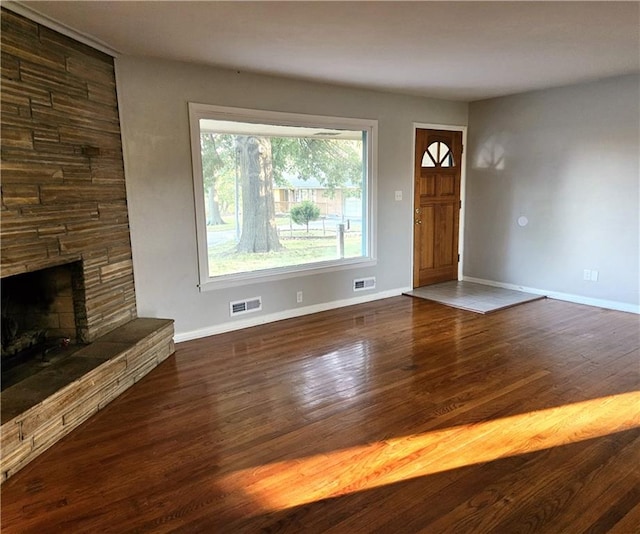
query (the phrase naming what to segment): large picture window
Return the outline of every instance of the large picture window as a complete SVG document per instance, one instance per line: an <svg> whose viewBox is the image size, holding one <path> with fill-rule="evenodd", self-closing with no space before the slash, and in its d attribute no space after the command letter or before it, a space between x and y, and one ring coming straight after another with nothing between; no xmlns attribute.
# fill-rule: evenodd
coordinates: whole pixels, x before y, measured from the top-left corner
<svg viewBox="0 0 640 534"><path fill-rule="evenodd" d="M307 271L344 268L374 261L373 238L373 198L375 191L375 157L377 125L375 121L280 113L193 104L189 104L201 289L239 283L255 278L295 276Z"/></svg>

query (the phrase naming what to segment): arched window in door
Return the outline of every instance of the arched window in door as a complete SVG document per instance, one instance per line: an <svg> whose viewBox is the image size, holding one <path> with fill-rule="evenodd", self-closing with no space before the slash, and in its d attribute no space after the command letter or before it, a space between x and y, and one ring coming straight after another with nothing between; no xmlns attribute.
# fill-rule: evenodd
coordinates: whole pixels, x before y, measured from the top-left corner
<svg viewBox="0 0 640 534"><path fill-rule="evenodd" d="M446 168L454 166L454 160L449 146L445 142L439 141L433 141L427 148L423 155L421 165L424 168L430 168L439 167Z"/></svg>

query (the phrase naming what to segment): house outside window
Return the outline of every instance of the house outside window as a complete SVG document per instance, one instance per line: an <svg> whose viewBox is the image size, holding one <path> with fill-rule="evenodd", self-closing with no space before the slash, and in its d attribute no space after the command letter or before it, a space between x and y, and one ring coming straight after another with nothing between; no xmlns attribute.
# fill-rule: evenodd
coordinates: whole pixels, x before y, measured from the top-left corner
<svg viewBox="0 0 640 534"><path fill-rule="evenodd" d="M282 278L311 272L349 268L375 264L374 237L375 156L377 127L376 121L227 108L193 103L189 104L200 278L200 290L238 284L251 280Z"/></svg>

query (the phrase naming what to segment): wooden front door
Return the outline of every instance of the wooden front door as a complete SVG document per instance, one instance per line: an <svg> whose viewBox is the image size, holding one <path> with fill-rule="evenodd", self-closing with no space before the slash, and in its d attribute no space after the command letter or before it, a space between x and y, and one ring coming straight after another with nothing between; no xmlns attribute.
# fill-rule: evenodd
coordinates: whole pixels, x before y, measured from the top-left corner
<svg viewBox="0 0 640 534"><path fill-rule="evenodd" d="M458 245L460 196L462 141L462 131L455 131L416 129L414 185L414 266L413 286L417 287L450 280L458 280Z"/></svg>

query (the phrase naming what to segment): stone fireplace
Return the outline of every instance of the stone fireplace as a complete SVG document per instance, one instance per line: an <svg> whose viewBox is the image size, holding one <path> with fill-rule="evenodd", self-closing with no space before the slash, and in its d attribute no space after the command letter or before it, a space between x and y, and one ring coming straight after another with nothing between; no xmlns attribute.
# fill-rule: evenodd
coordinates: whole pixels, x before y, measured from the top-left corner
<svg viewBox="0 0 640 534"><path fill-rule="evenodd" d="M0 217L0 239L2 291L2 360L3 374L1 444L3 481L133 384L173 352L173 321L165 319L142 319L137 316L122 149L113 58L2 7L1 125L2 202ZM24 374L16 371L30 366Z"/></svg>

